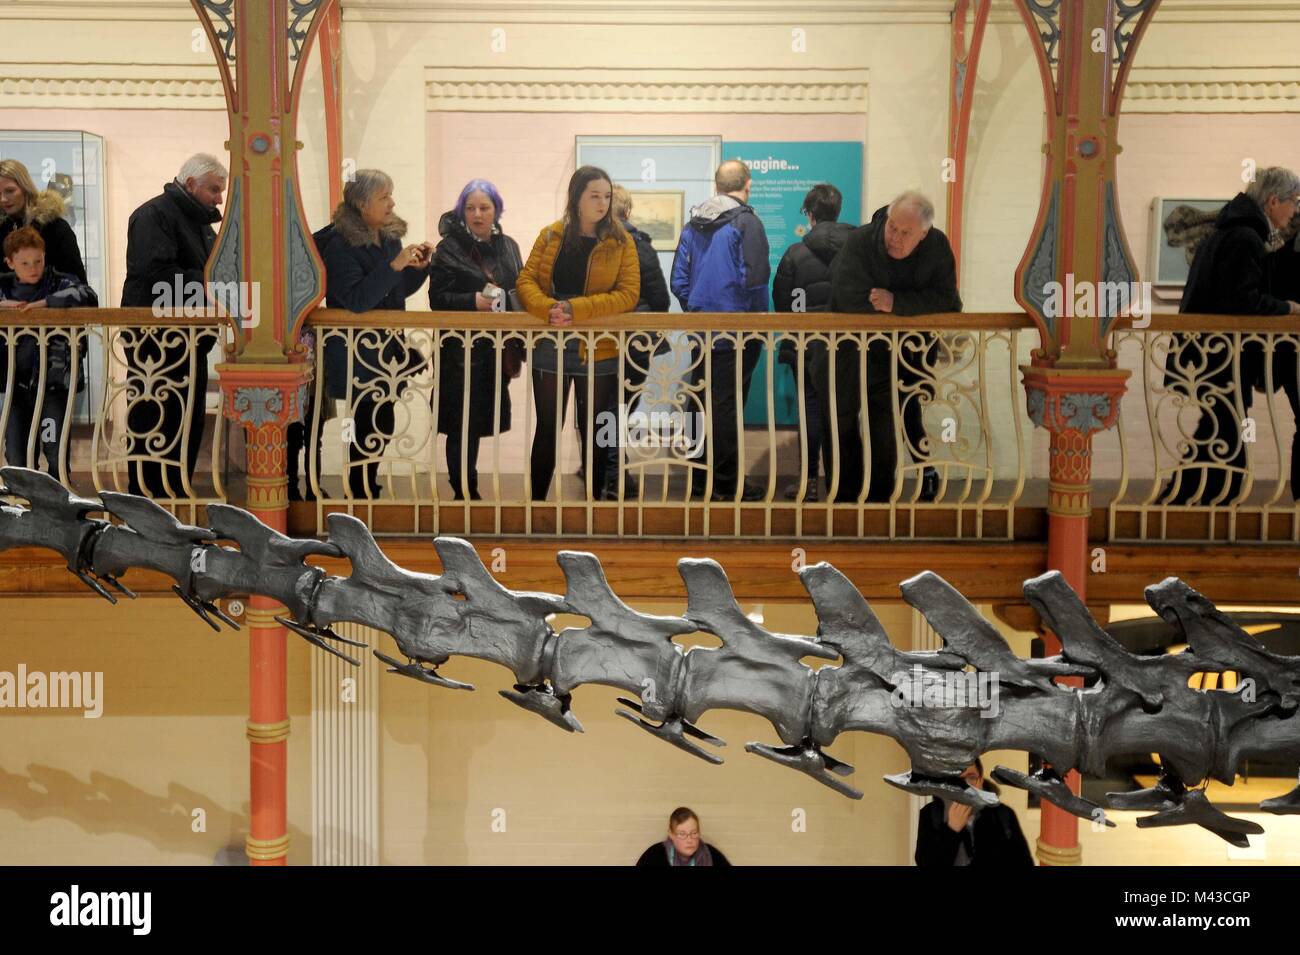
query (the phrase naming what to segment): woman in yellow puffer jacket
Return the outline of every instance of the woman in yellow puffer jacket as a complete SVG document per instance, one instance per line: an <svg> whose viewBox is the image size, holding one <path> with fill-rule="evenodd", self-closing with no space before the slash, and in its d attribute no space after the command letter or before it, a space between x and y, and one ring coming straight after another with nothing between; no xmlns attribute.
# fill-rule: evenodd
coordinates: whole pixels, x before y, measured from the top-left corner
<svg viewBox="0 0 1300 955"><path fill-rule="evenodd" d="M565 216L541 231L515 285L526 311L556 328L567 328L588 321L635 310L640 292L639 262L634 240L612 215L612 182L605 170L583 165L570 178ZM590 357L584 344L575 338L566 341L561 360L553 341L539 341L533 352L532 384L538 422L531 450L531 497L540 501L547 496L555 466L557 430L570 387L574 387L578 425L584 448L590 445L588 430L588 375L592 376L593 397L590 415L597 436L607 437L612 431L601 426L604 420L617 422L618 352L614 339L601 340ZM596 500L617 500L621 450L616 439L611 446L592 446L591 489ZM625 496L634 496L637 491L630 480L624 484ZM602 412L614 415L614 419L601 419Z"/></svg>

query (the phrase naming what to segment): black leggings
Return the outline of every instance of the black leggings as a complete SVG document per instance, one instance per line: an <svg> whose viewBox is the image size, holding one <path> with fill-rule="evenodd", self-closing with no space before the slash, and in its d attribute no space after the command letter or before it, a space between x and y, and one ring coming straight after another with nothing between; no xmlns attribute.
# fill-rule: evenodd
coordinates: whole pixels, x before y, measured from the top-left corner
<svg viewBox="0 0 1300 955"><path fill-rule="evenodd" d="M348 445L347 482L353 496L366 497L376 497L381 487L377 482L379 466L378 460L363 464L359 463L365 458L383 456L395 423L394 400L378 400L366 393L357 399L353 412L353 439Z"/></svg>
<svg viewBox="0 0 1300 955"><path fill-rule="evenodd" d="M446 449L446 461L450 483L456 499L464 499L468 489L468 497L475 500L479 499L477 460L479 454L481 435L471 433L467 435L463 446L466 452L466 468L463 480L461 472L462 438L462 428L458 425L447 434Z"/></svg>
<svg viewBox="0 0 1300 955"><path fill-rule="evenodd" d="M569 389L574 389L576 415L581 447L586 451L590 436L588 430L588 375L534 369L531 374L537 419L530 459L532 500L544 500L548 494L555 468L557 407L559 420L563 424ZM592 462L589 475L592 496L598 498L609 489L617 490L620 451L616 417L613 425L614 441L600 440L591 448ZM607 437L611 430L600 417L605 412L616 414L615 404L620 394L617 374L595 374L591 376L593 392L591 415L598 440Z"/></svg>

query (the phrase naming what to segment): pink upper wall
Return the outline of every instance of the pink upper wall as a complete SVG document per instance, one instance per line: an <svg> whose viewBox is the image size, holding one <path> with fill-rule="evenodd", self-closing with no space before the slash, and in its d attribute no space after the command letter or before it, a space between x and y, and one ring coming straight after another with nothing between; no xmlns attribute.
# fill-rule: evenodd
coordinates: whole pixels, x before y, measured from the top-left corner
<svg viewBox="0 0 1300 955"><path fill-rule="evenodd" d="M1124 114L1119 125L1119 140L1123 147L1117 163L1117 184L1122 218L1129 244L1144 280L1150 280L1151 202L1154 197L1206 198L1231 197L1243 189L1242 161L1251 157L1261 169L1274 164L1300 170L1300 120L1293 114Z"/></svg>
<svg viewBox="0 0 1300 955"><path fill-rule="evenodd" d="M225 112L188 110L48 110L12 109L0 111L0 126L8 130L79 130L102 136L105 142L107 273L108 297L102 304L113 308L119 304L125 275L126 227L131 212L146 200L160 193L164 184L174 178L184 160L196 152L209 152L226 161L223 146L229 135Z"/></svg>
<svg viewBox="0 0 1300 955"><path fill-rule="evenodd" d="M867 126L865 114L678 114L429 112L427 120L428 139L427 190L431 202L425 218L428 239L436 242L438 217L451 207L465 183L475 177L488 178L500 189L507 208L503 223L526 255L539 231L562 214L565 187L575 167L575 136L580 135L720 135L724 141L792 141L851 140L864 141Z"/></svg>

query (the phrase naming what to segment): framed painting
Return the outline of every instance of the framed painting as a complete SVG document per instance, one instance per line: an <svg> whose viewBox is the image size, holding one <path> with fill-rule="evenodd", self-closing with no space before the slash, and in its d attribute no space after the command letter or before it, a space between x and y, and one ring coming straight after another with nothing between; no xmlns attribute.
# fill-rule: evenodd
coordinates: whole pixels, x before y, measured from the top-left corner
<svg viewBox="0 0 1300 955"><path fill-rule="evenodd" d="M675 252L684 222L685 210L685 190L630 190L632 197L633 207L630 220L636 227L650 236L655 251Z"/></svg>

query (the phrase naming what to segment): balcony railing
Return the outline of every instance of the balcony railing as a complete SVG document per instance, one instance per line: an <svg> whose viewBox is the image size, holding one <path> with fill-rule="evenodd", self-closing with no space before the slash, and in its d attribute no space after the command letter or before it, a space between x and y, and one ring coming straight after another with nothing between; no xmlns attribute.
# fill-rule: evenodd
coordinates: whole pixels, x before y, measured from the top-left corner
<svg viewBox="0 0 1300 955"><path fill-rule="evenodd" d="M493 536L955 540L1043 539L1048 435L1029 425L1020 373L1039 337L1024 314L937 315L918 320L832 315L631 315L562 330L510 313L350 312L322 308L309 320L309 356L318 372L301 441L300 488L312 503L293 506L295 530L323 532L329 512L354 513L385 535L480 534ZM1300 322L1168 315L1112 335L1120 364L1133 372L1117 429L1094 438L1094 538L1118 541L1200 540L1293 543L1300 540L1300 513L1288 488ZM75 493L132 489L132 473L158 501L185 520L200 521L205 502L243 497L239 437L215 412L214 396L197 391L214 342L227 334L210 320L154 318L146 309L0 313L0 355L6 357L0 439L8 462L50 468ZM744 480L727 481L719 462L731 431ZM477 498L452 491L467 488L471 450L479 433ZM810 447L820 417L823 442L845 450L815 460ZM735 400L756 352L779 360L758 362L745 402ZM195 408L208 421L202 433L181 426ZM799 398L815 382L825 397L816 402ZM615 465L620 479L601 485L602 454L607 475ZM878 467L890 443L895 449L894 467ZM54 387L70 367L66 400Z"/></svg>
<svg viewBox="0 0 1300 955"><path fill-rule="evenodd" d="M310 468L319 528L330 511L347 510L387 533L479 533L497 535L958 538L1011 539L1026 477L1025 436L1019 394L1017 356L1028 357L1030 323L1018 316L928 316L924 326L821 315L634 315L562 330L520 321L520 316L469 316L459 313L351 313L324 309L312 316L318 374L315 405L327 414L314 418L308 448L321 447ZM437 432L460 428L459 452L467 464L471 417L500 422L508 390L512 431L483 436L478 500L454 500ZM825 417L824 439L837 447L846 426L861 432L857 455L833 455L823 483L810 495L809 418ZM877 443L869 436L884 425L893 436L899 462L884 493L850 474L870 476ZM437 394L447 360L468 354L491 367L451 399ZM776 381L789 367L797 396L817 377L827 394L824 404L790 400L789 424L779 426ZM556 355L566 355L586 442L575 434L554 374L532 381L538 371L556 369ZM761 363L752 381L748 405L765 423L743 427L744 353L761 350L769 356L787 352L789 363ZM736 456L761 499L746 501L744 483L722 478L718 465L728 429L736 434ZM620 478L602 500L597 457L613 442ZM522 375L507 389L495 388L512 353L522 359ZM891 376L887 400L868 394L868 369ZM606 380L580 356L613 354ZM842 413L855 400L863 412L859 423ZM552 459L557 478L542 488Z"/></svg>
<svg viewBox="0 0 1300 955"><path fill-rule="evenodd" d="M6 462L46 470L76 493L141 490L185 520L195 520L205 502L226 500L221 461L225 430L219 416L208 413L207 390L196 387L206 379L209 354L230 335L215 319L155 317L149 309L55 309L24 312L0 312L0 355L4 400L0 415L0 452ZM201 431L178 425L192 420L196 412L199 422L215 416Z"/></svg>
<svg viewBox="0 0 1300 955"><path fill-rule="evenodd" d="M1107 538L1116 541L1187 540L1295 543L1300 540L1300 508L1292 498L1291 446L1296 432L1299 325L1294 319L1214 316L1158 316L1145 329L1119 329L1111 339L1120 364L1132 372L1116 433L1096 441L1099 467L1094 470L1094 485L1114 484L1107 515Z"/></svg>

